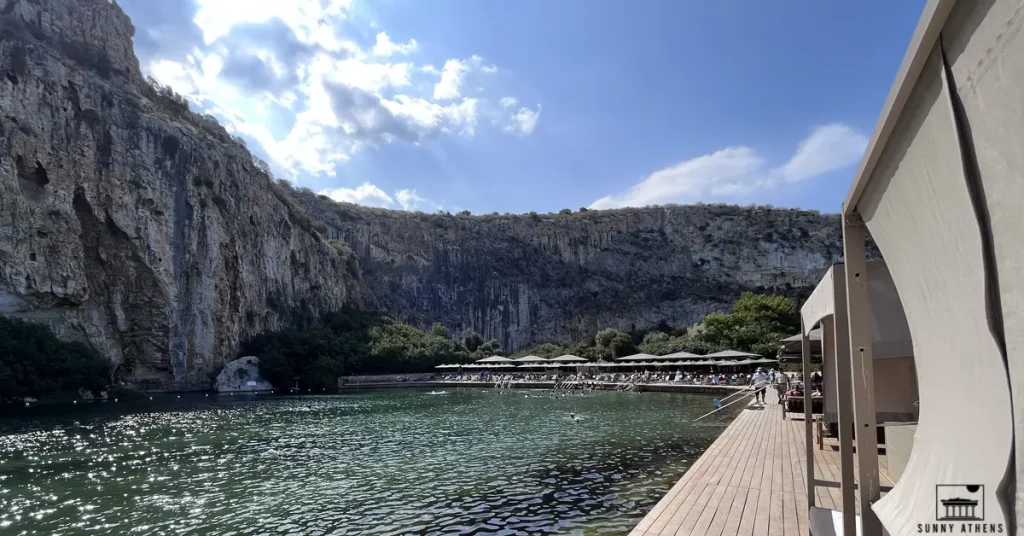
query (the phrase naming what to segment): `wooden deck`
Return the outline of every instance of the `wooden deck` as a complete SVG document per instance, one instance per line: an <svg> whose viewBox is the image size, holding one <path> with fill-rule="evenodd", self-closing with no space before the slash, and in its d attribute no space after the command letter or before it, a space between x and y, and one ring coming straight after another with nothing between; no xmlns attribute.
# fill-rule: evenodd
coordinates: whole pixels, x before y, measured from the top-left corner
<svg viewBox="0 0 1024 536"><path fill-rule="evenodd" d="M719 536L804 536L808 534L808 506L806 498L804 428L802 414L796 420L782 419L782 407L774 403L774 394L769 390L768 404L762 409L750 405L742 411L683 477L633 530L630 535ZM827 443L822 451L814 445L815 471L817 480L838 482L840 478L840 454ZM816 506L837 510L842 506L840 489L818 486L816 490ZM886 462L884 454L880 457L880 479L883 486L892 486L886 474Z"/></svg>

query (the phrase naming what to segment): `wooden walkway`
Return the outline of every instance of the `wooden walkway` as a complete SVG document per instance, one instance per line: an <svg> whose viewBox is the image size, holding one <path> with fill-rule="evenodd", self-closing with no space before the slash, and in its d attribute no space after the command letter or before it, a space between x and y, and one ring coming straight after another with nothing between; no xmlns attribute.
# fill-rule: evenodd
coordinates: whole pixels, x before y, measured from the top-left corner
<svg viewBox="0 0 1024 536"><path fill-rule="evenodd" d="M768 404L763 408L747 406L681 479L634 529L630 535L719 536L806 536L809 532L805 474L806 462L802 413L797 420L782 419L782 407L775 403L775 394L768 390ZM816 479L835 482L840 480L840 454L827 443L822 451L814 447ZM840 511L842 504L840 489L818 486L816 490L816 506ZM886 474L885 455L880 457L880 477L882 486L892 486Z"/></svg>

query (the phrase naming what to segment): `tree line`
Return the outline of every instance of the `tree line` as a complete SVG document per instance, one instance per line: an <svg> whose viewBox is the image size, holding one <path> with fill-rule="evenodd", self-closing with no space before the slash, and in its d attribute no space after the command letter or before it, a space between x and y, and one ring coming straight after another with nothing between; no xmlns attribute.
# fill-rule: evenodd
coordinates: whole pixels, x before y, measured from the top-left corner
<svg viewBox="0 0 1024 536"><path fill-rule="evenodd" d="M340 375L430 372L438 365L448 363L468 363L493 355L504 355L498 341L486 339L471 330L455 336L439 323L425 331L377 312L346 310L334 314L311 326L261 334L242 344L242 355L259 356L261 376L277 387L290 387L298 383L305 388L333 388ZM564 354L573 354L593 360L609 360L639 352L661 355L682 351L701 354L728 349L751 352L771 357L777 353L780 340L799 330L799 314L795 304L786 297L746 292L735 302L731 314L708 314L695 326L673 327L665 323L650 330L626 332L609 328L599 331L591 342L566 345L545 343L516 352L513 356L536 355L548 358Z"/></svg>
<svg viewBox="0 0 1024 536"><path fill-rule="evenodd" d="M504 355L497 340L488 340L472 330L455 335L438 323L426 331L394 319L382 313L344 309L310 325L264 333L243 342L240 355L258 356L261 376L280 389L299 384L305 388L334 388L340 375L432 372L439 363L468 363L493 355ZM609 328L599 331L591 341L567 345L545 343L516 352L513 357L531 354L549 358L567 353L595 360L610 360L639 352L660 355L681 351L703 354L726 349L748 351L766 356L775 356L780 339L799 331L799 314L795 304L786 297L746 292L736 301L730 314L708 314L695 326L673 327L665 323L648 330L627 332ZM97 393L111 385L111 361L85 342L59 340L46 326L0 316L0 400L9 401L86 389Z"/></svg>
<svg viewBox="0 0 1024 536"><path fill-rule="evenodd" d="M638 353L645 353L657 356L684 351L700 355L725 350L734 350L754 353L767 357L775 357L779 348L780 340L798 332L800 328L799 312L794 302L783 296L745 292L734 303L732 312L727 314L707 314L697 325L674 327L664 323L652 329L627 332L610 328L599 330L592 343L563 345L546 343L518 351L513 356L535 355L547 358L565 354L575 355L593 360L610 360Z"/></svg>
<svg viewBox="0 0 1024 536"><path fill-rule="evenodd" d="M97 394L111 384L111 362L88 344L77 341L60 341L48 327L18 319L0 316L0 402L15 402L27 397L39 398L45 396L76 392L82 388Z"/></svg>

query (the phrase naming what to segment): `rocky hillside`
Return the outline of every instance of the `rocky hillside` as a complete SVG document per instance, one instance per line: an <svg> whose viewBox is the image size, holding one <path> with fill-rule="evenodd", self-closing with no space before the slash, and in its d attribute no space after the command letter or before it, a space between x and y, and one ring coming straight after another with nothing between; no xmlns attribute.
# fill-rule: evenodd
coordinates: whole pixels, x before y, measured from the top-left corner
<svg viewBox="0 0 1024 536"><path fill-rule="evenodd" d="M809 291L821 277L825 267L841 257L841 233L838 217L794 210L707 205L578 212L572 214L461 216L399 212L338 204L318 195L294 193L300 204L316 219L328 224L327 236L345 241L358 258L370 305L422 326L437 320L453 330L470 328L498 341L509 351L539 342L576 342L588 339L605 326L627 330L652 327L663 321L678 325L694 323L708 312L725 311L743 290L769 291L794 295Z"/></svg>
<svg viewBox="0 0 1024 536"><path fill-rule="evenodd" d="M319 236L308 219L253 164L250 154L213 122L187 112L173 95L156 91L143 80L132 46L133 25L123 11L106 0L0 0L0 312L47 323L62 337L87 339L118 364L118 374L152 388L189 388L207 385L244 336L290 323L296 310L314 314L340 308L350 296L345 260Z"/></svg>
<svg viewBox="0 0 1024 536"><path fill-rule="evenodd" d="M118 375L150 388L205 388L247 335L283 326L352 304L381 310L424 326L438 320L453 330L472 328L512 350L540 341L576 342L607 326L625 329L694 322L706 312L725 309L743 289L797 292L812 284L841 252L838 218L796 211L716 206L675 207L552 215L466 217L393 212L343 205L276 185L252 163L251 155L213 120L190 113L181 98L145 82L132 48L133 25L123 12L107 0L0 0L0 313L47 323L63 338L87 340L116 362Z"/></svg>

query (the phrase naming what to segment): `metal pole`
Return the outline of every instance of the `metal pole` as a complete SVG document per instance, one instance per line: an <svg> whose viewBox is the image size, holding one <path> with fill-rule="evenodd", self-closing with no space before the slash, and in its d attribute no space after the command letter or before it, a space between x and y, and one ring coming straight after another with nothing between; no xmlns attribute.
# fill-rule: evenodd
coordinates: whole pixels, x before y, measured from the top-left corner
<svg viewBox="0 0 1024 536"><path fill-rule="evenodd" d="M870 304L868 290L868 278L865 247L865 230L863 220L855 213L844 217L843 228L845 268L845 286L847 290L847 299L850 363L853 381L852 386L855 418L858 467L858 492L861 511L862 536L882 536L882 524L871 507L880 497L878 460L877 425L875 401Z"/></svg>
<svg viewBox="0 0 1024 536"><path fill-rule="evenodd" d="M816 477L815 473L813 441L812 415L812 403L810 374L811 362L811 355L810 340L807 334L807 328L801 320L802 356L804 421L805 436L807 493L808 507L815 507L815 484Z"/></svg>

